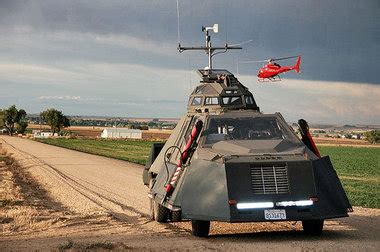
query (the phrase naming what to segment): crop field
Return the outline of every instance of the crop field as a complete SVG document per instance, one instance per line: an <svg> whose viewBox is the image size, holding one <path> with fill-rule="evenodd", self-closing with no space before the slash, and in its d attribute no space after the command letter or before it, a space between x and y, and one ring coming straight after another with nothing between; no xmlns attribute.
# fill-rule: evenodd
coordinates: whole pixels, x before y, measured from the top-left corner
<svg viewBox="0 0 380 252"><path fill-rule="evenodd" d="M322 155L329 155L347 193L352 205L359 206L376 208L380 208L380 148L337 146L318 146L319 149Z"/></svg>
<svg viewBox="0 0 380 252"><path fill-rule="evenodd" d="M362 147L336 146L318 146L322 155L329 155L336 170L341 180L350 200L353 205L367 207L380 208L380 148ZM149 154L152 142L144 140L113 140L77 139L68 139L60 138L58 139L39 139L38 141L45 143L88 153L119 159L128 161L140 164L144 164Z"/></svg>
<svg viewBox="0 0 380 252"><path fill-rule="evenodd" d="M76 139L54 138L49 138L47 139L38 139L39 143L40 142L70 149L107 157L123 160L139 164L145 164L146 161L150 152L152 142L144 140L117 140L95 139Z"/></svg>

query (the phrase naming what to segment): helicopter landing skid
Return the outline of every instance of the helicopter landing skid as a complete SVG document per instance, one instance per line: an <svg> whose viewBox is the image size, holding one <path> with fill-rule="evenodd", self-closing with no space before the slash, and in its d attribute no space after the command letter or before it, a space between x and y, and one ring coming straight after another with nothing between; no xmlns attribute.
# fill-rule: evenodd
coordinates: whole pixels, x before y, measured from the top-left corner
<svg viewBox="0 0 380 252"><path fill-rule="evenodd" d="M278 74L277 76L266 78L258 78L258 82L264 83L265 82L274 82L281 81L281 78Z"/></svg>

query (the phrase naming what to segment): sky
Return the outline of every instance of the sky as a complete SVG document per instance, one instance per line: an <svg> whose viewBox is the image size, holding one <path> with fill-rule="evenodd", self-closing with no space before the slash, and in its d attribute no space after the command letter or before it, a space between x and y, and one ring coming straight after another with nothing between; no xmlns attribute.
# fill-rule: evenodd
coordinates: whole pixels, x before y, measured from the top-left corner
<svg viewBox="0 0 380 252"><path fill-rule="evenodd" d="M238 44L248 40L241 51L231 51L214 57L214 67L229 69L250 89L262 111L266 113L281 112L287 121L297 121L300 117L315 123L338 124L380 124L380 81L378 72L380 53L380 2L376 0L319 0L289 0L285 1L265 0L225 0L189 1L179 0L179 37L176 0L145 1L141 0L114 0L110 1L90 0L36 0L32 1L0 0L0 109L14 104L30 113L38 113L53 106L68 115L86 115L136 117L179 117L185 112L188 96L199 80L195 70L206 66L207 58L203 52L188 52L178 53L176 49L179 41L185 46L204 45L204 36L201 30L201 25L210 26L219 23L219 34L212 34L213 45ZM264 59L302 54L301 74L285 73L281 82L261 84L257 82L256 74L262 63L236 64L241 61ZM294 60L280 62L285 65L294 64Z"/></svg>

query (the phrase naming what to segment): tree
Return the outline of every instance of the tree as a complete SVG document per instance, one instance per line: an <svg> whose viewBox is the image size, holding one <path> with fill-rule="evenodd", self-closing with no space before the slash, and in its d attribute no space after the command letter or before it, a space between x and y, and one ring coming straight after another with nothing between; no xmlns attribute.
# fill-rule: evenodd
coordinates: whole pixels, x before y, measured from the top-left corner
<svg viewBox="0 0 380 252"><path fill-rule="evenodd" d="M16 124L16 130L18 134L24 134L27 128L28 124L29 123L25 120L23 120Z"/></svg>
<svg viewBox="0 0 380 252"><path fill-rule="evenodd" d="M61 128L65 127L69 127L70 125L69 119L64 115L63 114L62 112L52 108L50 109L48 109L40 113L40 116L42 120L50 126L53 132L53 134L59 132L60 132Z"/></svg>
<svg viewBox="0 0 380 252"><path fill-rule="evenodd" d="M28 125L26 117L26 111L22 109L18 110L15 105L13 105L3 111L2 110L2 115L1 115L4 126L7 130L11 136L15 131L15 126L16 128L18 133L20 133L20 134L24 133L27 126Z"/></svg>
<svg viewBox="0 0 380 252"><path fill-rule="evenodd" d="M4 112L1 108L0 111L0 129L4 128Z"/></svg>
<svg viewBox="0 0 380 252"><path fill-rule="evenodd" d="M379 143L380 141L380 130L371 130L373 131L368 131L364 133L365 136L367 141L374 144L375 143Z"/></svg>

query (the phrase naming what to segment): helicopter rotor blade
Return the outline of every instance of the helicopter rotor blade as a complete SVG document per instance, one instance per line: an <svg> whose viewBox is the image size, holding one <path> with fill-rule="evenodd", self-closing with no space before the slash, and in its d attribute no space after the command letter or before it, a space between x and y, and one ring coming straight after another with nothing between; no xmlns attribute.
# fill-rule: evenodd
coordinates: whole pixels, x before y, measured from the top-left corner
<svg viewBox="0 0 380 252"><path fill-rule="evenodd" d="M245 61L240 61L237 63L243 63L241 64L248 63L257 63L270 62L282 60L294 58L300 57L298 56L290 56L290 57L274 58L270 58L265 60L261 60Z"/></svg>
<svg viewBox="0 0 380 252"><path fill-rule="evenodd" d="M245 64L252 63L257 63L268 62L268 60L256 60L252 61L240 61L239 63Z"/></svg>
<svg viewBox="0 0 380 252"><path fill-rule="evenodd" d="M298 56L291 56L289 57L275 58L274 58L270 60L276 61L288 59L295 58L300 57Z"/></svg>
<svg viewBox="0 0 380 252"><path fill-rule="evenodd" d="M236 44L232 44L229 46L238 46L249 43L253 42L253 39L249 39L251 40L244 41Z"/></svg>

